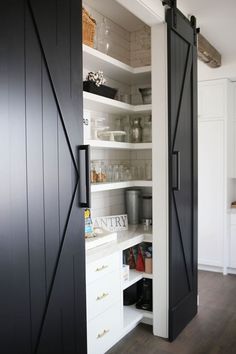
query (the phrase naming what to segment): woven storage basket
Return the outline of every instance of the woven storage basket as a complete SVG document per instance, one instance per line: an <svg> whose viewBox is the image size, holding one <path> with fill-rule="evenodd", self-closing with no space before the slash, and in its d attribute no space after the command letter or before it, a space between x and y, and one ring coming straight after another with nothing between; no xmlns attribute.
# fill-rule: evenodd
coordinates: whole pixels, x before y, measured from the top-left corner
<svg viewBox="0 0 236 354"><path fill-rule="evenodd" d="M91 17L87 10L83 7L83 11L82 15L83 21L83 43L91 47L94 47L94 39L95 35L96 23L95 19Z"/></svg>

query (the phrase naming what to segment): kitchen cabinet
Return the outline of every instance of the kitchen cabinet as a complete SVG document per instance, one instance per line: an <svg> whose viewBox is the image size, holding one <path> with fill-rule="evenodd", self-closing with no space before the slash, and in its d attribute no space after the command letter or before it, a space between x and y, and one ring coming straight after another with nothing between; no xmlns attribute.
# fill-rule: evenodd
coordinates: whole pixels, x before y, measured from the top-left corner
<svg viewBox="0 0 236 354"><path fill-rule="evenodd" d="M199 107L198 130L199 147L198 154L199 178L198 197L199 195L199 220L198 224L199 232L199 253L198 257L199 267L203 269L221 271L227 274L229 249L231 249L230 240L230 233L227 212L233 200L233 189L231 187L235 161L234 142L234 125L232 105L233 89L233 84L227 79L199 82Z"/></svg>
<svg viewBox="0 0 236 354"><path fill-rule="evenodd" d="M229 269L229 273L231 273L235 274L236 272L236 214L234 210L234 209L229 212L229 260L228 265Z"/></svg>

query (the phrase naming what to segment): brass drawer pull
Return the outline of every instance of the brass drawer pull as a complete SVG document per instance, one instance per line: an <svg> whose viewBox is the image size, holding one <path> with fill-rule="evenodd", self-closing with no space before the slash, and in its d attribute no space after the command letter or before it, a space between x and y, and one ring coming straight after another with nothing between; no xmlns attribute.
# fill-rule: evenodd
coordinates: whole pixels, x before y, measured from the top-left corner
<svg viewBox="0 0 236 354"><path fill-rule="evenodd" d="M109 267L107 266L109 265L102 265L102 266L97 268L96 271L97 272L101 271Z"/></svg>
<svg viewBox="0 0 236 354"><path fill-rule="evenodd" d="M96 300L98 301L103 299L109 295L109 293L103 293L102 295L98 296L97 296Z"/></svg>
<svg viewBox="0 0 236 354"><path fill-rule="evenodd" d="M103 332L98 334L97 337L97 339L99 339L103 337L105 335L111 330L108 329L107 331L105 328Z"/></svg>

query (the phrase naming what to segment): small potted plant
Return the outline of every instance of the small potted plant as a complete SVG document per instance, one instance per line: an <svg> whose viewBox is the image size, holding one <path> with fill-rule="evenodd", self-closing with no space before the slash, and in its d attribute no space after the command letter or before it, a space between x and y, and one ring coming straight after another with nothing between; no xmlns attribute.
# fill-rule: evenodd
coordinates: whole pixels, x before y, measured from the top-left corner
<svg viewBox="0 0 236 354"><path fill-rule="evenodd" d="M96 72L89 72L86 78L86 81L83 82L83 90L88 92L113 99L114 99L115 96L117 92L117 90L113 88L109 87L103 84L107 81L105 79L102 71L98 71Z"/></svg>

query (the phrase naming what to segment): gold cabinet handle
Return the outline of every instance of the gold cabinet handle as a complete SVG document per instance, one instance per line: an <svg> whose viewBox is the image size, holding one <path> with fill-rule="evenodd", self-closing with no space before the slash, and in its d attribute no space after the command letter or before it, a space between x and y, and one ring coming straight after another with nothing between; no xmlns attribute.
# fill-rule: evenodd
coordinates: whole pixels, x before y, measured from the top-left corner
<svg viewBox="0 0 236 354"><path fill-rule="evenodd" d="M103 265L100 267L96 268L96 272L102 271L103 270L109 267L107 266L109 265Z"/></svg>
<svg viewBox="0 0 236 354"><path fill-rule="evenodd" d="M109 294L110 293L103 293L102 295L98 296L97 296L96 300L98 301L103 299L107 297Z"/></svg>
<svg viewBox="0 0 236 354"><path fill-rule="evenodd" d="M99 339L103 337L105 335L111 330L107 329L107 331L105 328L101 334L100 332L97 336L97 339Z"/></svg>

